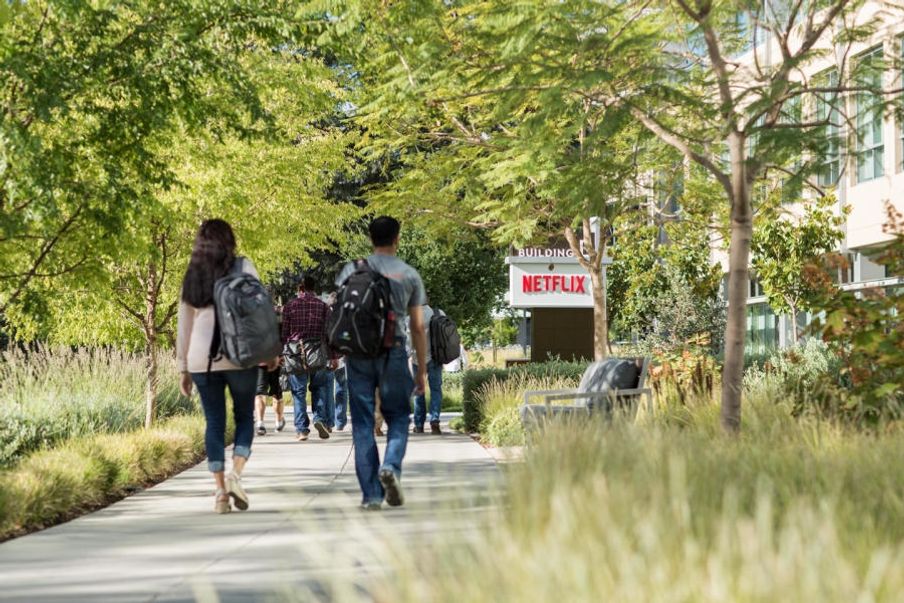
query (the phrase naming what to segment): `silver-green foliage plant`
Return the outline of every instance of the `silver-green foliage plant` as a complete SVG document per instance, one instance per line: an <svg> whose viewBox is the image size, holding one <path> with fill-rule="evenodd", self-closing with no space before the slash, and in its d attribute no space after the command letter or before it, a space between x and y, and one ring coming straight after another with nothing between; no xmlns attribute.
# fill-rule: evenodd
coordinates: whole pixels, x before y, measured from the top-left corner
<svg viewBox="0 0 904 603"><path fill-rule="evenodd" d="M671 354L689 348L702 350L712 353L718 353L721 348L726 316L724 300L713 291L703 295L695 293L695 283L690 282L680 271L673 267L666 267L664 271L665 287L654 296L652 302L654 313L646 334L641 340L639 348L646 354L656 351Z"/></svg>
<svg viewBox="0 0 904 603"><path fill-rule="evenodd" d="M9 350L0 354L0 468L11 465L31 451L52 446L64 440L92 434L125 432L140 428L145 420L144 391L146 376L145 360L141 355L109 349L94 349L39 348L29 351ZM175 363L170 359L161 361L160 417L193 412L197 409L192 402L179 394Z"/></svg>

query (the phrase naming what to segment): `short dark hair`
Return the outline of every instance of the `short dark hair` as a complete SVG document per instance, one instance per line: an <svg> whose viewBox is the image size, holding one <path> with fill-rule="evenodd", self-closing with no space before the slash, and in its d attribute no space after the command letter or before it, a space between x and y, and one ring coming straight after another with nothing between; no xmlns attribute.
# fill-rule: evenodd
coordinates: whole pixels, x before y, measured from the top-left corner
<svg viewBox="0 0 904 603"><path fill-rule="evenodd" d="M391 245L399 235L401 226L399 221L389 216L381 216L374 219L369 226L369 231L372 243L376 247L385 247Z"/></svg>
<svg viewBox="0 0 904 603"><path fill-rule="evenodd" d="M312 275L308 274L302 277L298 280L297 287L298 289L302 289L307 292L313 292L316 287L316 279Z"/></svg>

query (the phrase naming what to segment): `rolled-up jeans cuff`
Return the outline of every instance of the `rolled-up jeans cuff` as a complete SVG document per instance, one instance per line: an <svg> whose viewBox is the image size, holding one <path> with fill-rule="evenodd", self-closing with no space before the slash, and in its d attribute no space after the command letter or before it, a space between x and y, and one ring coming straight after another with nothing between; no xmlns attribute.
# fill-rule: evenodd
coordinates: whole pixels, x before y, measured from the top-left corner
<svg viewBox="0 0 904 603"><path fill-rule="evenodd" d="M223 472L225 468L225 464L224 461L216 460L208 460L208 467L210 472L215 473Z"/></svg>
<svg viewBox="0 0 904 603"><path fill-rule="evenodd" d="M233 457L241 457L247 459L250 457L251 452L251 448L248 446L235 446L233 452Z"/></svg>

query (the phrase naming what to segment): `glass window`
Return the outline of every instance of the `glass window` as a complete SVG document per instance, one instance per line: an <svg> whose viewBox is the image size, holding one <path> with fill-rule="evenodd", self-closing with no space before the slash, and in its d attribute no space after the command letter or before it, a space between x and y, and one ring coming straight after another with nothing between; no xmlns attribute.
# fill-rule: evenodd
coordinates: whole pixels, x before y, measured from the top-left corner
<svg viewBox="0 0 904 603"><path fill-rule="evenodd" d="M856 121L858 150L857 155L857 182L864 182L880 177L884 174L883 165L884 160L883 125L883 112L880 98L869 92L862 92L856 95L857 112ZM882 46L865 55L858 63L858 84L865 87L879 88L882 84Z"/></svg>
<svg viewBox="0 0 904 603"><path fill-rule="evenodd" d="M768 304L763 303L748 305L747 311L746 350L748 354L761 355L768 353L778 347L778 318L772 311Z"/></svg>
<svg viewBox="0 0 904 603"><path fill-rule="evenodd" d="M820 123L824 121L828 124L822 127L825 138L825 145L821 163L818 174L818 182L820 186L833 186L837 184L841 173L841 128L843 122L839 108L842 98L837 93L825 92L817 95L817 119ZM831 88L838 85L838 74L836 70L817 76L814 83L817 88Z"/></svg>

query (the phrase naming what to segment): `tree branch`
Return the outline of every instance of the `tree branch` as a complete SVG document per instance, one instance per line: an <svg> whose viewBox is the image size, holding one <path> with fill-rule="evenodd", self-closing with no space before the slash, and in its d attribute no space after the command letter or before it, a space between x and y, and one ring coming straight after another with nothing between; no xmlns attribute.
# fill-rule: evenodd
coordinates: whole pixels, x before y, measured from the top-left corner
<svg viewBox="0 0 904 603"><path fill-rule="evenodd" d="M711 159L695 151L683 140L677 135L670 132L635 106L628 104L629 111L649 130L665 142L680 152L689 159L699 164L709 171L730 194L731 188L731 182L728 176L718 168Z"/></svg>

